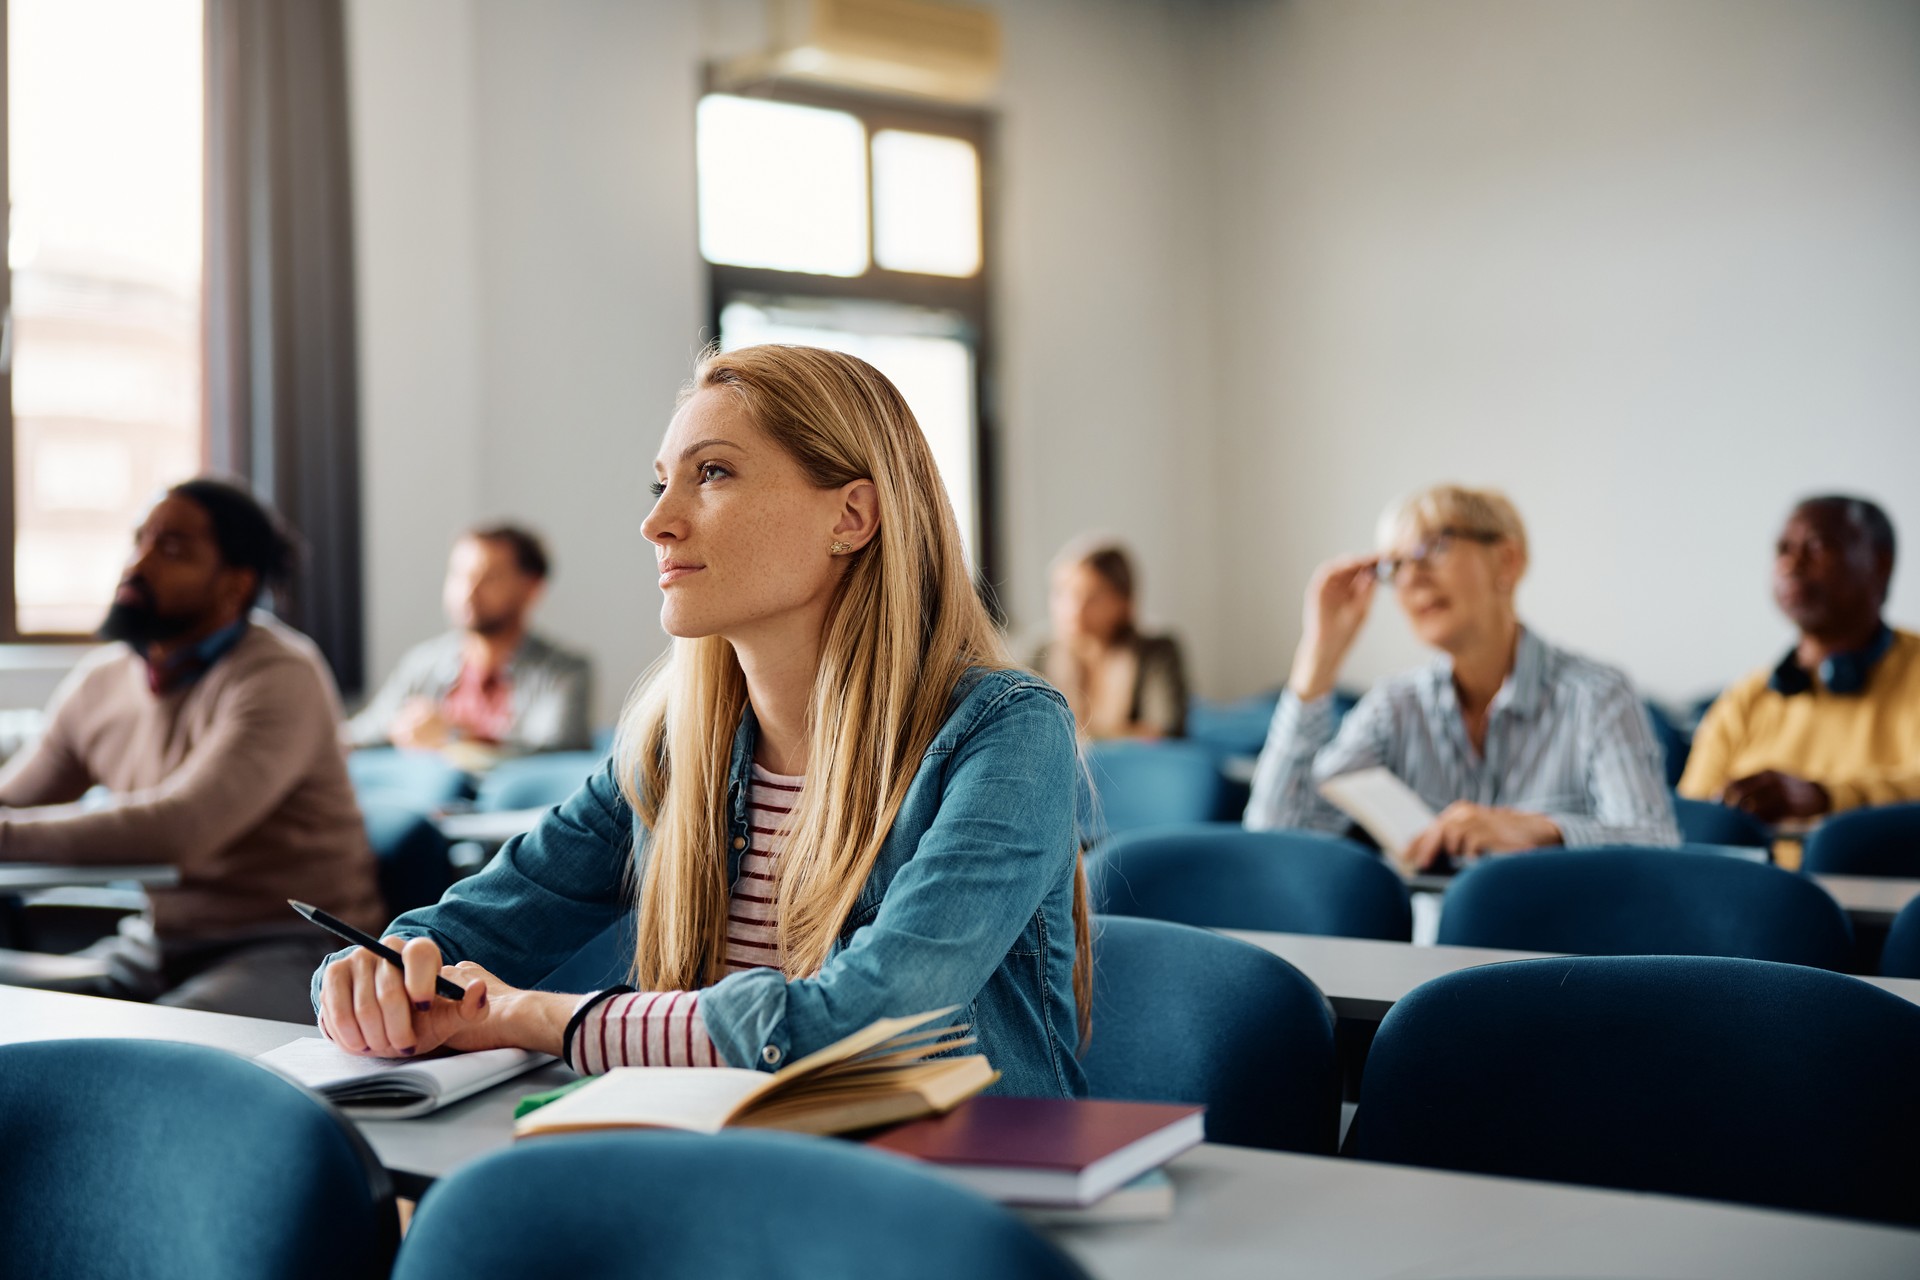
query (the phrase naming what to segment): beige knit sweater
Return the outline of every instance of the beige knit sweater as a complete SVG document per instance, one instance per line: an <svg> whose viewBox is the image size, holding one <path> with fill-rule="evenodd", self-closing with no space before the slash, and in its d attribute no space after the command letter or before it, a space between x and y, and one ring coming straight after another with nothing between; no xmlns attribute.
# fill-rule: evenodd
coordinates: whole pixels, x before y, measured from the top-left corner
<svg viewBox="0 0 1920 1280"><path fill-rule="evenodd" d="M165 944L239 937L298 922L285 900L306 900L370 931L384 923L373 860L339 743L340 701L330 673L310 639L258 614L237 645L188 687L157 697L149 688L144 661L122 643L106 646L82 660L55 695L45 735L0 770L0 860L61 863L177 865L179 886L151 891L156 934ZM73 803L96 784L113 793L104 808Z"/></svg>

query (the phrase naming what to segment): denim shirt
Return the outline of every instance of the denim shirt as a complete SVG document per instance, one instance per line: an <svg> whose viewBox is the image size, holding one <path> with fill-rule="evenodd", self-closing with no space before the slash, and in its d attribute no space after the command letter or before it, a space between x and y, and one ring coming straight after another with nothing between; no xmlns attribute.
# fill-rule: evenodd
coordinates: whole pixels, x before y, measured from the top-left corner
<svg viewBox="0 0 1920 1280"><path fill-rule="evenodd" d="M1073 807L1076 766L1073 720L1061 695L1030 673L998 669L971 671L956 691L951 712L928 746L872 870L822 969L810 977L791 979L775 968L734 973L702 991L699 1006L709 1034L726 1063L772 1071L880 1019L959 1005L999 1078L993 1093L1067 1097L1084 1095L1072 977L1075 952L1072 906L1077 854ZM433 938L448 963L472 959L515 988L535 988L585 944L631 913L630 853L647 839L608 765L527 834L508 842L484 871L456 883L437 904L399 916L387 933ZM748 800L757 725L749 709L734 739L728 793L727 882L734 883L748 838ZM316 1010L323 963L312 984Z"/></svg>

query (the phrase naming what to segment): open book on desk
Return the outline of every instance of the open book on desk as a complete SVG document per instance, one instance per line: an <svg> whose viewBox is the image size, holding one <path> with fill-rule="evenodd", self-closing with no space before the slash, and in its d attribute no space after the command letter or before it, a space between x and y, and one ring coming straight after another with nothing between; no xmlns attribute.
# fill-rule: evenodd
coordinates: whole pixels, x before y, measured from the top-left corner
<svg viewBox="0 0 1920 1280"><path fill-rule="evenodd" d="M730 1068L662 1067L618 1067L523 1116L515 1125L515 1137L608 1128L649 1127L715 1132L728 1127L765 1127L817 1134L848 1132L947 1111L999 1078L983 1056L938 1057L973 1040L955 1037L965 1026L927 1026L956 1011L951 1008L901 1018L881 1020L774 1073Z"/></svg>
<svg viewBox="0 0 1920 1280"><path fill-rule="evenodd" d="M418 1059L389 1059L349 1054L322 1037L305 1037L257 1056L256 1061L321 1094L352 1115L369 1119L401 1119L422 1115L556 1060L552 1056L511 1048L449 1053Z"/></svg>
<svg viewBox="0 0 1920 1280"><path fill-rule="evenodd" d="M1387 768L1373 767L1330 778L1318 786L1320 794L1356 822L1394 859L1402 858L1414 839L1433 822L1437 814L1409 787Z"/></svg>

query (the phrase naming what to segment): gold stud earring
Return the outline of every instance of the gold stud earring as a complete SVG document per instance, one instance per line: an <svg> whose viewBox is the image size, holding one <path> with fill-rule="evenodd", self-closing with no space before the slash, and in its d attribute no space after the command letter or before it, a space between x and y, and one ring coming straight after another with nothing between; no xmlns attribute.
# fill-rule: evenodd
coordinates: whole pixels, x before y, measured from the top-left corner
<svg viewBox="0 0 1920 1280"><path fill-rule="evenodd" d="M836 540L830 543L829 552L830 555L841 555L853 550L852 544Z"/></svg>

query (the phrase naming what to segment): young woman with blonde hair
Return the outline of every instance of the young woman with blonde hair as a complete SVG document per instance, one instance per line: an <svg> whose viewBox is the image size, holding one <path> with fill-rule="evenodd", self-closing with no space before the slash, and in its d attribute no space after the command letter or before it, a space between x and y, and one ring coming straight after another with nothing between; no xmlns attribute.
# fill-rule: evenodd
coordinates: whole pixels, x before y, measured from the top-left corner
<svg viewBox="0 0 1920 1280"><path fill-rule="evenodd" d="M725 1065L772 1070L877 1020L959 1004L1009 1094L1073 1096L1085 1090L1075 1053L1088 1010L1088 921L1073 822L1075 751L1072 719L1059 693L1012 667L969 578L957 526L926 441L894 385L864 361L818 348L764 346L705 356L666 433L643 535L656 547L671 652L629 703L609 767L436 905L399 917L385 940L405 957L405 973L356 948L339 953L315 976L315 1003L325 1033L349 1051L386 1056L513 1045L557 1054L584 1072L629 1065ZM637 931L629 989L562 995L529 989L631 910ZM463 1003L432 997L439 973L469 988Z"/></svg>

